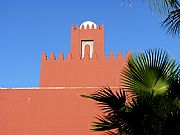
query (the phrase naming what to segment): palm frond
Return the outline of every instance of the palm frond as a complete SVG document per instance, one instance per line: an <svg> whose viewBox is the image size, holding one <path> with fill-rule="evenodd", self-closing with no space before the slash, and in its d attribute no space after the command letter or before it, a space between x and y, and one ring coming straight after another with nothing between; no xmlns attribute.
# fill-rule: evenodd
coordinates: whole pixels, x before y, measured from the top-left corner
<svg viewBox="0 0 180 135"><path fill-rule="evenodd" d="M180 34L180 4L178 0L148 0L149 5L151 9L152 10L156 12L164 15L164 13L166 17L167 15L167 18L162 22L161 26L165 29L166 29L167 33L172 35L173 36L179 36Z"/></svg>
<svg viewBox="0 0 180 135"><path fill-rule="evenodd" d="M173 36L179 36L180 34L180 4L178 0L148 0L149 5L151 9L152 10L156 12L164 15L168 17L162 22L161 26L165 29L166 29L167 33L172 35Z"/></svg>
<svg viewBox="0 0 180 135"><path fill-rule="evenodd" d="M130 110L128 114L127 112L124 119L123 119L124 121L128 126L130 130L129 131L137 135L148 134L158 134L160 131L160 125L162 117L161 113L164 114L164 113L161 108L163 107L162 100L165 97L159 96L154 96L153 93L139 93L139 95L133 101L130 106L131 109Z"/></svg>
<svg viewBox="0 0 180 135"><path fill-rule="evenodd" d="M176 9L176 10L171 11L168 16L162 23L162 28L163 26L165 30L166 29L168 34L172 34L174 36L180 36L180 9Z"/></svg>
<svg viewBox="0 0 180 135"><path fill-rule="evenodd" d="M101 111L102 109L104 113L113 113L115 111L120 111L125 107L126 101L126 96L125 91L121 90L118 90L120 91L114 93L111 89L110 87L103 87L102 89L93 94L87 95L81 95L81 96L92 99L98 102L96 103L101 107Z"/></svg>
<svg viewBox="0 0 180 135"><path fill-rule="evenodd" d="M148 0L148 3L151 9L152 10L158 13L163 14L169 13L171 10L176 9L179 7L179 3L178 0Z"/></svg>
<svg viewBox="0 0 180 135"><path fill-rule="evenodd" d="M134 54L129 60L127 66L123 69L121 78L123 82L122 86L125 90L126 89L132 90L136 92L140 91L149 92L154 92L154 94L161 94L165 92L167 92L171 80L173 75L175 74L177 69L175 61L169 57L168 53L159 49L155 49L157 50L148 50L143 53Z"/></svg>
<svg viewBox="0 0 180 135"><path fill-rule="evenodd" d="M129 59L126 67L122 70L123 89L120 89L117 91L112 90L110 87L103 87L98 91L92 94L86 95L81 95L81 96L95 100L100 107L103 112L102 116L97 116L95 122L93 122L92 129L94 131L101 131L108 135L148 135L160 134L165 135L173 133L173 135L177 135L180 131L180 125L179 121L180 117L180 71L179 66L174 60L170 58L167 52L160 49L153 50L148 50L143 53L138 53L133 55ZM128 96L127 90L132 92L132 96Z"/></svg>
<svg viewBox="0 0 180 135"><path fill-rule="evenodd" d="M175 8L173 9L178 9L180 6L180 4L178 0L170 0L170 3L171 7Z"/></svg>
<svg viewBox="0 0 180 135"><path fill-rule="evenodd" d="M98 120L95 122L93 122L92 126L92 130L97 131L107 131L106 135L111 133L111 134L115 133L114 130L118 130L121 129L121 125L124 125L123 121L120 120L122 114L127 111L126 104L126 95L124 90L120 90L113 92L110 87L103 87L103 88L96 92L92 94L88 95L81 95L81 96L95 100L100 107L104 114L103 116L94 117Z"/></svg>
<svg viewBox="0 0 180 135"><path fill-rule="evenodd" d="M135 97L131 100L125 100L125 93L121 90L114 92L108 87L106 87L97 92L84 97L92 99L98 102L101 106L100 106L105 113L101 116L95 117L97 121L93 122L92 129L92 130L97 131L105 131L107 135L107 133L111 133L126 134L131 134L140 135L143 133L156 133L158 129L157 123L159 123L159 118L162 115L157 115L160 111L163 115L163 112L158 110L161 108L162 102L162 96L153 96L153 93L140 93ZM129 103L125 104L125 101ZM117 93L119 93L118 95L117 97Z"/></svg>
<svg viewBox="0 0 180 135"><path fill-rule="evenodd" d="M100 115L99 117L95 117L97 120L97 122L93 122L92 126L92 130L97 131L106 131L115 129L119 127L119 124L112 119L112 118L105 116L101 117Z"/></svg>

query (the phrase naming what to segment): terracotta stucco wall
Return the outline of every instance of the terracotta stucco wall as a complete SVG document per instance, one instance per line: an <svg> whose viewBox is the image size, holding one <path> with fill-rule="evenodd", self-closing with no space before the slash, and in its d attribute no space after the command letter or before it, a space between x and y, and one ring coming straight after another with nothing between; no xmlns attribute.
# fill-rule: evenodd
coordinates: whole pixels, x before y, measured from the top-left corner
<svg viewBox="0 0 180 135"><path fill-rule="evenodd" d="M67 59L64 59L63 53L60 53L56 58L53 52L48 59L46 53L43 53L42 57L40 73L40 87L62 87L73 86L78 87L87 86L85 87L94 86L103 86L107 85L112 86L120 86L120 74L122 69L126 64L128 58L131 54L131 52L127 52L126 57L123 58L121 52L119 52L118 56L119 57L115 58L113 52L111 52L109 57L106 57L104 53L104 24L100 28L97 24L95 29L93 25L90 29L88 25L86 29L83 28L83 24L81 28L72 26L71 33L71 49L67 56ZM90 59L90 49L85 48L84 57L82 57L82 41L86 41L93 41L92 57ZM89 43L87 42L87 47Z"/></svg>
<svg viewBox="0 0 180 135"><path fill-rule="evenodd" d="M125 65L127 61L127 56L128 58L131 54L129 51L126 58L122 58L122 56L120 52L118 56L116 59L113 54L112 52L107 60L106 58L100 60L98 59L89 59L85 57L84 59L68 59L64 60L60 58L57 59L53 58L55 57L53 53L51 54L50 59L46 60L46 54L44 53L42 58L40 74L40 87L44 87L71 86L77 86L75 87L84 86L103 86L107 85L112 86L119 86L120 80L120 74L122 69Z"/></svg>
<svg viewBox="0 0 180 135"><path fill-rule="evenodd" d="M81 94L93 93L93 92L98 90L100 88L79 88L75 87L73 88L52 88L22 89L0 89L0 135L70 135L74 134L79 135L96 135L101 134L90 131L91 123L94 119L93 117L101 113L98 108L94 101L78 96Z"/></svg>

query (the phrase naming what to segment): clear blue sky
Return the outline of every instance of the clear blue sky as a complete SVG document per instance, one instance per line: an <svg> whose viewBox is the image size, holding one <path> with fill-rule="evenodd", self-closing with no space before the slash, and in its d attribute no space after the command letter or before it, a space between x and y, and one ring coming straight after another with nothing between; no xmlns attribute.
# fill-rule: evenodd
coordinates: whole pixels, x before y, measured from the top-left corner
<svg viewBox="0 0 180 135"><path fill-rule="evenodd" d="M71 24L80 24L84 21L89 20L93 21L98 24L105 24L105 50L107 56L111 50L117 55L118 51L122 51L124 56L129 49L134 52L152 48L162 48L168 50L171 56L180 62L180 38L173 38L165 33L161 27L160 28L161 17L157 15L153 15L152 13L145 3L141 3L142 0L138 3L127 4L123 4L122 0L88 0L90 1L82 0L42 0L1 0L0 3L0 87L35 87L39 85L40 67L41 55L43 51L46 51L49 57L50 52L55 52L56 56L60 52L67 53L70 49L70 40Z"/></svg>

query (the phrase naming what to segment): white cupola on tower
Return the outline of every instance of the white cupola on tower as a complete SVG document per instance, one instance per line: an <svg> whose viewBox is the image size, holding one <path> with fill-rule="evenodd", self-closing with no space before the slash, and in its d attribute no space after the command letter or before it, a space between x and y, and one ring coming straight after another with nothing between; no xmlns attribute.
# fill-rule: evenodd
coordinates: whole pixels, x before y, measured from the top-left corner
<svg viewBox="0 0 180 135"><path fill-rule="evenodd" d="M87 25L89 25L89 27L91 30L93 25L94 25L94 29L98 28L97 27L97 26L94 22L90 21L86 21L84 22L80 25L80 29L82 29L83 24L84 25L84 29L87 29Z"/></svg>

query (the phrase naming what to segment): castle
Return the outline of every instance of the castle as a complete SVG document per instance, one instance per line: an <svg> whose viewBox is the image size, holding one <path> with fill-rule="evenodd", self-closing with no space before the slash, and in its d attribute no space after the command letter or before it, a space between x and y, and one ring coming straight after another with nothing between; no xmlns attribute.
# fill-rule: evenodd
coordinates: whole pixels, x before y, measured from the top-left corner
<svg viewBox="0 0 180 135"><path fill-rule="evenodd" d="M100 27L91 21L87 21L76 27L76 28L72 24L71 35L71 51L68 53L66 61L64 58L63 53L59 53L59 55L56 60L56 58L52 52L49 59L47 59L46 53L43 53L40 74L40 87L65 87L69 86L74 87L81 86L79 87L99 86L103 86L107 85L112 86L119 86L119 79L121 68L125 65L127 58L132 53L128 52L125 59L122 57L122 53L120 51L117 58L115 58L113 52L111 52L109 58L106 57L104 53L104 24Z"/></svg>
<svg viewBox="0 0 180 135"><path fill-rule="evenodd" d="M101 114L101 112L94 101L83 98L78 95L96 92L102 86L108 85L113 89L119 89L119 78L121 70L127 62L127 58L132 54L128 52L125 59L123 58L121 52L116 59L111 51L109 58L107 58L104 53L104 24L100 27L93 22L87 21L76 27L72 26L71 41L71 50L68 54L66 60L61 52L56 59L54 53L51 53L50 58L47 59L46 53L42 53L42 58L40 70L40 87L34 88L0 88L0 135L69 135L73 134L82 135L98 135L102 134L98 132L97 133L90 130L92 121L94 120L94 116Z"/></svg>

